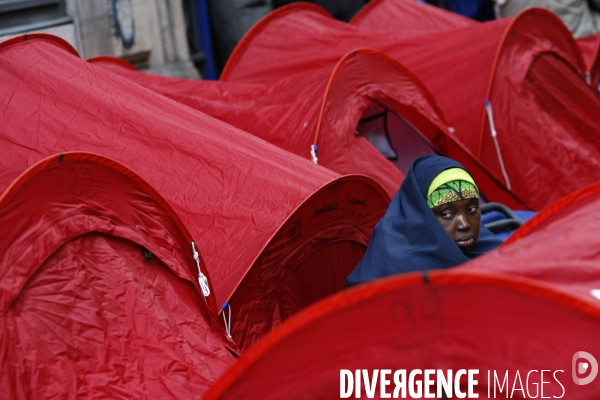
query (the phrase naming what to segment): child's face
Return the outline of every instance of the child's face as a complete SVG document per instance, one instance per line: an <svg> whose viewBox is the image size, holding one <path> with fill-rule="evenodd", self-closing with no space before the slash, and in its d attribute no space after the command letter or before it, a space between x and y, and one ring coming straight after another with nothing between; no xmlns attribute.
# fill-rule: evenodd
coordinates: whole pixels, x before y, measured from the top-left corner
<svg viewBox="0 0 600 400"><path fill-rule="evenodd" d="M434 207L432 211L442 226L457 245L463 253L467 253L473 246L478 238L481 221L481 215L478 199L464 199Z"/></svg>

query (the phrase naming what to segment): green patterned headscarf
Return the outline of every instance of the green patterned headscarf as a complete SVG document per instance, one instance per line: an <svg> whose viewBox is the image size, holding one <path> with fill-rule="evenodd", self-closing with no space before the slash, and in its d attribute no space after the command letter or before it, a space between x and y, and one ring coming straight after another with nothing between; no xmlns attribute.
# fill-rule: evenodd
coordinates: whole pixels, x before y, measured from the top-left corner
<svg viewBox="0 0 600 400"><path fill-rule="evenodd" d="M429 207L432 208L452 202L467 199L479 199L479 191L472 177L464 170L460 168L452 168L443 171L434 178L429 187L427 201Z"/></svg>

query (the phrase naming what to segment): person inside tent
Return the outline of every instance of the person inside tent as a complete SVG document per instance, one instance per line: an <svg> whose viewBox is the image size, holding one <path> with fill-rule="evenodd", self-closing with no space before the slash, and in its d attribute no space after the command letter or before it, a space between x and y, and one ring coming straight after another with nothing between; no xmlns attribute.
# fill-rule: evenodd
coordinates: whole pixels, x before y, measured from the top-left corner
<svg viewBox="0 0 600 400"><path fill-rule="evenodd" d="M449 268L460 264L496 248L502 242L481 224L481 214L479 206L479 190L472 177L460 163L445 157L434 155L418 157L412 164L399 190L393 198L385 214L376 226L364 257L346 280L347 287L382 277L407 272Z"/></svg>

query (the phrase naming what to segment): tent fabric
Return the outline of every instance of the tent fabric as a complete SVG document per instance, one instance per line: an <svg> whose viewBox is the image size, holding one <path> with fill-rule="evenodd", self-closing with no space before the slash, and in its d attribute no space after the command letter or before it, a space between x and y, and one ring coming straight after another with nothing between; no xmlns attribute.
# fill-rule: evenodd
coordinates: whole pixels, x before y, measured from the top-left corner
<svg viewBox="0 0 600 400"><path fill-rule="evenodd" d="M337 176L329 171L294 157L256 138L106 72L45 43L31 40L3 49L0 58L6 78L2 81L3 91L14 94L3 102L2 147L5 163L22 165L39 153L38 158L46 156L44 150L52 152L84 150L106 155L126 165L130 165L167 199L197 241L212 278L218 304L225 300L271 234L295 207L316 189ZM36 64L45 67L38 69L23 67ZM230 278L233 270L237 270L238 276Z"/></svg>
<svg viewBox="0 0 600 400"><path fill-rule="evenodd" d="M543 9L530 9L511 19L504 19L453 30L451 35L444 32L415 36L410 32L369 32L335 21L313 10L299 7L266 16L258 29L250 31L229 60L228 67L221 79L234 82L264 83L281 78L284 72L291 75L335 63L339 56L354 48L365 47L377 49L402 62L431 92L438 101L450 126L455 130L454 136L463 146L462 153L467 151L529 208L537 210L572 191L589 184L598 179L594 172L598 170L597 116L600 103L585 81L585 68L581 54L572 36L556 16ZM569 179L560 179L576 158L579 172L568 175ZM537 145L538 132L548 132L549 142L542 146ZM497 144L491 135L488 111L493 115ZM466 153L456 159L466 165ZM283 41L283 32L295 32ZM543 183L551 181L559 184L551 186ZM486 99L491 105L491 111L485 105ZM465 58L473 61L465 64ZM440 151L444 155L455 157Z"/></svg>
<svg viewBox="0 0 600 400"><path fill-rule="evenodd" d="M138 71L135 67L124 59L118 57L105 55L100 55L88 59L88 61L101 66L110 71L117 73L117 74L124 69L131 71ZM171 78L175 81L185 81L184 79L180 78ZM155 76L164 77L161 75L157 75Z"/></svg>
<svg viewBox="0 0 600 400"><path fill-rule="evenodd" d="M356 49L344 55L336 64L330 76L323 98L312 143L318 146L317 155L321 164L335 171L347 171L352 169L354 173L361 171L369 171L377 181L382 183L392 197L399 188L399 181L389 182L390 177L398 176L397 172L391 173L388 168L384 171L378 167L380 156L373 155L373 149L362 137L356 137L357 127L371 104L382 106L404 120L418 132L419 137L429 145L447 132L447 125L445 118L436 101L427 89L409 70L382 53L367 49ZM420 155L417 149L417 154L408 154L412 159ZM406 170L399 172L403 179ZM396 143L396 149L400 150L402 146ZM353 165L356 164L356 172Z"/></svg>
<svg viewBox="0 0 600 400"><path fill-rule="evenodd" d="M221 73L219 80L224 81L231 80L242 81L236 77L232 79L228 78L230 73L229 69L233 68L237 69L237 67L232 67L232 60L237 60L240 56L239 52L245 52L250 42L254 40L255 36L260 34L263 29L270 29L273 19L278 19L282 16L291 14L295 14L299 10L304 10L318 14L329 20L336 21L327 10L315 4L303 2L294 3L275 9L256 22L244 35L237 44L230 55ZM291 25L281 29L279 33L291 38L295 37L295 28ZM236 75L241 72L236 71Z"/></svg>
<svg viewBox="0 0 600 400"><path fill-rule="evenodd" d="M421 133L424 141L435 140L447 129L444 118L435 100L414 75L392 59L376 51L358 49L345 55L334 67L308 74L295 75L264 86L223 82L194 81L164 77L131 71L129 67L125 68L119 67L122 61L106 57L92 58L90 62L108 69L139 84L262 138L279 147L306 158L311 158L310 148L314 144L318 146L318 163L341 174L366 174L374 179L384 187L391 197L395 194L404 175L377 151L363 138L355 135L361 116L370 103L383 104L405 119Z"/></svg>
<svg viewBox="0 0 600 400"><path fill-rule="evenodd" d="M410 30L426 32L447 31L454 29L472 26L479 22L456 13L447 11L441 8L417 1L407 0L371 0L350 20L350 24L354 25L364 30L393 31L401 27L402 30Z"/></svg>
<svg viewBox="0 0 600 400"><path fill-rule="evenodd" d="M409 0L405 1L385 0L372 0L349 22L362 29L368 30L391 31L397 30L398 26L402 26L402 30L426 30L431 32L455 29L475 25L476 21L458 14L425 4ZM585 59L587 68L586 72L591 73L590 86L596 89L600 80L600 63L597 62L598 34L577 38L577 43ZM544 3L539 5L544 8Z"/></svg>
<svg viewBox="0 0 600 400"><path fill-rule="evenodd" d="M237 347L226 335L204 297L198 283L198 271L191 252L191 236L169 205L144 181L122 165L98 155L85 153L65 153L41 160L12 181L5 179L1 181L3 192L0 198L0 229L4 239L0 244L0 305L2 309L0 341L0 391L9 398L92 397L128 398L151 395L167 398L190 397L204 392L233 361ZM3 178L7 178L15 172L10 168Z"/></svg>
<svg viewBox="0 0 600 400"><path fill-rule="evenodd" d="M294 210L276 232L238 284L239 290L235 290L228 300L231 310L224 310L222 314L231 319L231 335L242 350L248 349L266 333L272 330L287 318L316 301L344 288L346 278L363 257L375 226L382 216L389 203L389 196L368 178L359 176L346 176L325 185L308 198Z"/></svg>
<svg viewBox="0 0 600 400"><path fill-rule="evenodd" d="M493 370L501 382L507 372L509 385L497 393L498 397L515 398L522 394L517 388L527 389L535 396L533 381L540 385L540 369L556 371L560 386L549 372L544 378L544 396L586 399L597 397L600 393L597 385L577 386L571 378L571 361L574 353L584 348L594 353L597 348L596 339L600 329L598 306L532 280L504 275L449 271L429 273L427 283L418 273L381 280L354 288L318 303L295 316L242 356L209 390L204 399L252 398L275 399L290 393L299 393L306 398L338 398L340 394L340 370L367 370L371 378L374 369L407 370L407 375L414 370L437 369L444 370L479 369L475 391L482 398L493 398ZM521 375L513 397L510 393L518 371ZM467 383L464 375L460 385L461 392L466 393ZM525 375L532 370L529 386L525 388ZM378 384L374 398L381 398ZM387 393L391 394L395 385L387 386ZM367 397L364 384L360 394Z"/></svg>
<svg viewBox="0 0 600 400"><path fill-rule="evenodd" d="M328 67L310 74L297 74L266 85L225 82L194 81L164 77L132 71L131 65L124 65L122 60L105 56L93 58L89 61L129 79L143 86L240 128L284 149L304 157L309 157L312 143L317 145L318 163L339 173L363 173L373 178L384 187L391 197L395 194L412 160L420 155L431 154L433 148L442 149L449 157L460 157L463 151L447 128L444 117L438 104L414 75L404 67L384 54L374 50L357 49L340 58L332 72ZM484 190L486 196L516 209L527 208L516 198L475 159L470 157L463 161ZM364 125L374 132L388 131L390 143L399 154L397 160L390 162L364 140ZM385 124L371 126L360 121L367 120L374 105L390 112Z"/></svg>
<svg viewBox="0 0 600 400"><path fill-rule="evenodd" d="M586 65L586 79L588 84L600 95L599 85L600 83L600 33L590 36L578 39L577 42L585 61Z"/></svg>
<svg viewBox="0 0 600 400"><path fill-rule="evenodd" d="M217 310L209 274L200 255L198 266L193 261L192 238L180 219L162 197L135 174L119 164L100 156L82 153L63 153L41 161L13 180L17 168L6 168L0 183L5 190L0 200L0 206L4 207L4 240L0 246L3 263L8 269L3 271L1 300L5 307L12 301L35 270L53 251L67 241L92 229L101 232L111 232L133 241L147 243L146 248L152 252L166 247L173 254L168 256L171 264L187 265L187 271L175 271L182 278L191 280L198 290L198 268L207 278L208 287L211 293L205 300L209 309L215 314ZM33 254L28 250L33 237L46 247L41 247ZM117 193L98 192L111 184L115 188L122 189L122 197ZM74 208L87 217L80 221L70 219ZM69 198L80 203L75 207L69 204ZM46 197L34 196L39 192L46 193ZM180 232L174 240L172 232ZM138 204L132 201L139 197ZM84 212L86 205L90 210ZM46 198L51 197L52 203Z"/></svg>
<svg viewBox="0 0 600 400"><path fill-rule="evenodd" d="M506 245L519 240L528 235L543 228L547 225L559 221L568 221L569 215L577 210L597 201L600 193L600 184L596 183L578 190L564 197L545 208L530 219L523 225L506 241Z"/></svg>
<svg viewBox="0 0 600 400"><path fill-rule="evenodd" d="M596 338L600 330L600 305L597 293L600 286L600 269L598 265L598 235L589 235L599 223L600 186L596 184L563 198L542 211L523 226L525 234L510 240L493 252L450 270L429 272L426 276L419 274L406 274L371 282L327 298L296 315L242 356L215 384L206 395L207 399L231 398L241 394L253 398L276 398L284 393L300 393L311 398L329 398L340 395L340 369L404 369L408 371L416 369L480 369L476 393L486 398L491 384L486 371L497 371L500 378L508 371L509 389L516 379L516 372L546 369L559 372L560 387L554 380L545 386L544 395L574 399L597 398L600 394L598 385L577 386L571 377L573 353L583 350L595 354L598 348ZM502 397L513 397L504 390ZM291 378L284 380L276 378L283 375Z"/></svg>
<svg viewBox="0 0 600 400"><path fill-rule="evenodd" d="M600 32L599 34L592 35L577 39L577 43L583 56L585 64L589 65L595 49L598 38L600 36Z"/></svg>
<svg viewBox="0 0 600 400"><path fill-rule="evenodd" d="M277 247L293 253L301 243L288 242L284 247L272 241L273 236L291 213L322 187L339 180L339 175L269 144L264 141L86 62L44 41L28 40L0 49L0 67L6 76L0 83L2 91L12 95L0 101L1 128L0 147L3 163L8 166L24 168L51 153L70 151L89 151L107 156L125 165L131 166L168 201L196 241L210 274L218 306L228 299L235 290L244 291L244 286L237 285L261 253ZM364 186L372 186L381 197L367 202L363 213L352 216L350 224L340 222L339 229L353 229L368 232L371 219L383 214L389 200L373 181L367 179ZM330 268L348 269L348 259L328 260ZM323 264L308 265L307 273L315 273ZM344 197L360 198L360 187L358 194L351 191L343 193ZM312 197L314 203L327 201L325 194ZM336 245L324 237L323 244ZM296 301L284 296L278 301Z"/></svg>
<svg viewBox="0 0 600 400"><path fill-rule="evenodd" d="M57 36L49 34L43 33L26 33L28 34L19 35L9 39L0 42L0 48L8 47L12 45L17 44L29 40L41 41L46 42L63 49L64 51L77 57L79 57L79 54L75 48L65 40Z"/></svg>

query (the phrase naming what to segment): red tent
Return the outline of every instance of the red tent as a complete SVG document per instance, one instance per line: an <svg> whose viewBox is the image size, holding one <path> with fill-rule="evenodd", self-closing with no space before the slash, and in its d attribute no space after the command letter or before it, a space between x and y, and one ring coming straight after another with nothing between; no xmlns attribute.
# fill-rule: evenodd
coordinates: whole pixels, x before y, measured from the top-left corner
<svg viewBox="0 0 600 400"><path fill-rule="evenodd" d="M90 397L121 398L152 396L177 398L194 396L203 392L233 361L236 347L220 325L213 310L209 306L198 284L198 267L193 257L190 234L167 202L142 179L122 165L100 156L87 153L63 153L42 160L17 176L18 168L2 164L0 176L0 278L1 333L0 340L0 391L8 398ZM204 276L209 276L201 263Z"/></svg>
<svg viewBox="0 0 600 400"><path fill-rule="evenodd" d="M79 150L103 154L133 168L164 196L196 239L211 277L218 305L230 298L234 339L243 348L259 336L300 307L343 287L345 277L361 258L373 228L386 209L389 199L379 186L366 177L354 176L341 177L326 169L288 153L257 138L79 59L45 40L33 39L0 47L0 67L5 73L0 85L2 91L11 95L0 100L0 152L4 165L25 168L51 153ZM308 279L316 283L310 292L284 290L289 279ZM256 305L251 310L233 301L234 294ZM259 327L254 325L252 312L260 312L263 324ZM270 292L250 291L255 287L267 288L276 285ZM271 320L264 319L269 312Z"/></svg>
<svg viewBox="0 0 600 400"><path fill-rule="evenodd" d="M275 399L294 393L307 398L340 398L341 370L365 370L371 380L375 370L389 370L387 377L391 382L386 389L389 398L395 387L392 377L396 370L406 370L406 381L411 371L420 370L417 379L423 380L424 370L452 371L452 378L461 370L477 370L474 392L483 398L521 398L540 397L540 387L543 380L544 396L585 400L600 396L598 385L577 386L572 379L572 358L576 352L585 351L598 356L597 336L600 332L600 311L597 306L531 280L501 275L450 272L430 274L427 284L418 274L385 280L331 297L300 313L247 352L211 388L204 399L254 398ZM458 386L463 394L467 392L466 373ZM380 398L380 380L378 380L373 398ZM362 383L361 394L366 397L366 386Z"/></svg>
<svg viewBox="0 0 600 400"><path fill-rule="evenodd" d="M600 223L600 185L596 184L557 202L541 212L525 226L524 232L497 250L452 270L397 276L372 282L332 296L308 308L283 324L241 357L215 384L206 395L206 399L234 398L242 394L250 398L273 399L291 393L298 393L307 398L337 398L340 394L340 370L366 369L372 378L374 369L407 370L421 369L421 381L425 369L447 371L478 370L475 392L482 398L522 398L547 397L577 399L600 398L599 384L578 385L572 377L586 378L576 369L578 352L587 352L597 359L600 355L597 338L600 333L600 269L598 265L599 236L590 234ZM462 379L459 387L462 392L467 392L467 379ZM391 393L396 385L392 381L386 392ZM593 367L586 370L587 377L592 375ZM381 394L377 384L376 399Z"/></svg>
<svg viewBox="0 0 600 400"><path fill-rule="evenodd" d="M452 12L424 3L412 0L370 0L350 21L351 24L365 30L388 31L394 31L400 29L404 31L410 30L416 32L426 33L430 32L449 31L453 29L471 26L479 23L474 20Z"/></svg>
<svg viewBox="0 0 600 400"><path fill-rule="evenodd" d="M583 60L571 34L556 16L543 9L529 9L515 17L453 30L451 34L445 32L416 36L411 32L382 32L367 31L336 21L311 7L298 6L271 13L257 24L240 43L229 60L221 78L226 81L265 83L289 75L334 64L341 55L357 47L372 47L393 56L417 76L437 99L449 123L455 130L454 136L461 147L461 156L452 156L462 162L471 157L479 161L519 199L532 209L539 209L566 194L599 179L600 144L597 135L600 104L596 95L585 82ZM496 137L491 134L491 125L495 128ZM540 141L540 132L545 132L544 140Z"/></svg>
<svg viewBox="0 0 600 400"><path fill-rule="evenodd" d="M442 114L434 99L414 75L392 59L376 51L360 49L345 55L334 67L306 74L298 74L266 85L240 84L231 82L195 81L159 76L137 72L123 60L104 56L90 59L93 64L102 66L145 87L199 110L262 138L279 147L306 158L311 158L311 147L317 145L318 163L341 174L364 173L383 185L390 196L396 193L411 162L416 156L433 152L432 142L440 141L447 128ZM381 138L385 129L401 133L391 137L396 157L392 162L368 143ZM381 109L376 105L384 105L389 111L385 128L369 117Z"/></svg>
<svg viewBox="0 0 600 400"><path fill-rule="evenodd" d="M345 55L336 65L332 72L326 67L312 73L298 74L264 85L177 79L136 72L131 65L117 58L104 56L94 58L90 61L155 91L238 127L296 154L312 158L308 150L317 145L318 163L340 173L364 173L383 185L390 196L396 192L403 177L413 159L419 155L434 153L434 148L441 149L450 157L463 157L462 161L474 175L487 198L519 209L527 207L516 198L476 160L462 149L446 126L440 108L427 90L411 72L384 54L373 50L357 49Z"/></svg>

